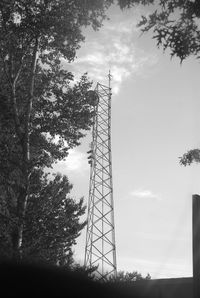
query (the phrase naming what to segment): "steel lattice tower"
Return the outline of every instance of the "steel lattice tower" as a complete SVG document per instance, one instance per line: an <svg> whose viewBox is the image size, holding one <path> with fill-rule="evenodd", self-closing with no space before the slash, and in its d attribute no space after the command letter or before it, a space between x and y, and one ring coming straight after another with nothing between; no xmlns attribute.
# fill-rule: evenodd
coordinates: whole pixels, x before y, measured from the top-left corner
<svg viewBox="0 0 200 298"><path fill-rule="evenodd" d="M98 266L97 271L98 278L101 280L105 280L110 275L116 275L116 250L115 241L114 218L113 192L112 173L111 148L111 94L110 81L111 77L109 72L109 87L98 83L94 91L90 91L90 99L93 100L95 112L92 133L92 140L90 153L89 162L91 167L90 172L90 181L88 207L88 217L86 237L85 256L85 266L90 268L93 266Z"/></svg>

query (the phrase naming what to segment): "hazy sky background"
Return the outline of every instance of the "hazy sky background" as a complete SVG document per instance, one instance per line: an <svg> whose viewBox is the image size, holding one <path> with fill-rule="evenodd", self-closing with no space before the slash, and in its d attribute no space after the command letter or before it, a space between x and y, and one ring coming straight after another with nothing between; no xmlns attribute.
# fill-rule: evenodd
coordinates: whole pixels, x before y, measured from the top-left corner
<svg viewBox="0 0 200 298"><path fill-rule="evenodd" d="M100 31L95 32L91 29L85 29L86 40L77 54L77 59L70 65L64 62L67 68L72 70L78 76L87 71L95 86L97 82L108 84L107 74L110 68L113 77L112 84L112 149L116 242L118 270L133 271L138 271L145 275L149 272L153 278L192 276L192 194L200 192L200 165L195 164L189 167L180 166L179 159L187 150L200 147L200 103L199 99L200 83L200 65L197 59L191 57L181 65L179 60L175 58L171 60L168 51L164 55L161 49L157 49L150 33L140 36L140 32L136 25L143 10L133 9L122 12L117 7L112 7L109 11L110 21L106 21ZM88 134L86 138L82 140L82 145L71 151L69 157L64 161L57 164L54 169L67 175L74 186L72 194L77 199L84 196L87 203L89 187L89 166L87 162L87 153L92 136ZM75 247L75 256L77 261L83 260L85 244L85 229Z"/></svg>

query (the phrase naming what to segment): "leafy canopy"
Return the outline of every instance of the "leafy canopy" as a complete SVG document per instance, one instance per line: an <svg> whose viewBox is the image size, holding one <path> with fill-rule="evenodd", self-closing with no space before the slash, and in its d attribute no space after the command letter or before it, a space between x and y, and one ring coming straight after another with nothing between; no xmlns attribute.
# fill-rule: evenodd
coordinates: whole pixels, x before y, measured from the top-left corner
<svg viewBox="0 0 200 298"><path fill-rule="evenodd" d="M91 26L96 30L100 27L105 17L105 10L113 1L80 0L1 0L0 5L0 108L2 112L0 116L0 176L1 198L0 208L2 227L1 235L4 244L11 242L10 250L22 251L26 242L26 231L30 228L29 219L33 224L30 233L35 240L34 235L36 226L40 227L40 249L44 243L41 234L45 239L42 229L43 225L38 224L36 215L46 218L46 213L50 211L50 206L59 198L48 193L61 182L55 179L52 186L46 182L43 174L45 168L51 167L53 163L67 156L69 148L79 145L81 139L92 124L93 111L84 94L92 85L85 74L75 84L73 74L63 66L63 59L71 63L76 56L76 51L84 40L82 32L83 26ZM64 222L64 216L71 216L72 222L77 209L80 215L83 210L82 203L73 209L72 201L64 199L62 194L57 212L61 212L58 224L60 228L60 238L68 237L61 227ZM69 245L73 244L82 226L77 225ZM46 234L51 238L51 220L45 227ZM66 210L62 212L61 204L64 204ZM31 210L35 212L30 213L30 204L32 204ZM45 202L47 210L43 210ZM39 188L41 195L37 194ZM70 213L70 208L75 211ZM27 211L30 216L25 216ZM54 245L56 255L58 253ZM37 183L38 189L34 188Z"/></svg>
<svg viewBox="0 0 200 298"><path fill-rule="evenodd" d="M81 199L77 202L68 196L72 187L66 176L62 176L58 174L50 182L46 174L37 184L32 184L33 189L32 194L28 202L25 221L23 247L23 258L26 259L39 262L48 262L49 264L70 266L73 262L72 253L72 246L76 244L76 239L80 234L80 232L87 222L80 222L80 218L85 212L85 206L83 206L83 199Z"/></svg>
<svg viewBox="0 0 200 298"><path fill-rule="evenodd" d="M153 31L153 37L156 41L158 47L162 46L164 50L169 49L172 57L176 56L182 61L191 55L193 55L199 58L200 46L200 24L199 20L200 16L200 1L198 0L126 0L119 0L118 3L122 9L129 8L136 5L143 5L145 6L150 5L149 13L145 15L147 16L142 16L142 18L138 25L141 28L142 32Z"/></svg>
<svg viewBox="0 0 200 298"><path fill-rule="evenodd" d="M148 0L148 4L153 3L156 5L156 9L147 17L143 16L139 26L142 26L142 32L153 30L153 37L156 41L158 47L162 46L164 50L169 49L172 57L177 56L181 62L191 55L193 55L199 58L200 48L200 28L199 24L200 12L200 4L199 0L192 1L188 0L159 0L157 5L155 1Z"/></svg>
<svg viewBox="0 0 200 298"><path fill-rule="evenodd" d="M153 31L153 39L155 39L158 47L162 47L164 51L168 49L171 53L171 57L178 57L182 63L187 58L194 55L196 58L200 58L200 0L157 0L159 1L151 0L127 0L119 2L122 9L134 6L134 4L151 5L150 13L146 16L142 16L142 18L138 25L143 32ZM186 166L194 162L199 163L200 161L200 149L192 149L185 153L180 159L180 164Z"/></svg>

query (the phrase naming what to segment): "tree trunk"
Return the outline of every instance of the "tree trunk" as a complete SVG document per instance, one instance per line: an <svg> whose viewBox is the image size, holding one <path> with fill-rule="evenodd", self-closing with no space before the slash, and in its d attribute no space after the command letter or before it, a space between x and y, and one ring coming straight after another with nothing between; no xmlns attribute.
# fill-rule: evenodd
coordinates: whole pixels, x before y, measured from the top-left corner
<svg viewBox="0 0 200 298"><path fill-rule="evenodd" d="M22 149L22 160L23 164L21 169L23 178L22 185L21 189L18 196L17 205L17 212L18 222L17 226L13 232L12 238L13 248L13 257L16 259L22 259L22 246L23 236L24 222L27 204L29 196L30 188L30 177L31 173L30 162L30 123L31 119L32 105L34 93L34 86L36 66L37 62L38 42L38 38L35 38L35 42L33 50L31 67L30 72L29 96L26 107L24 129L23 133L21 133L22 130L20 126L18 111L17 105L15 96L13 98L13 102L15 122L15 129L18 136L20 140ZM13 87L13 95L15 95L15 84Z"/></svg>

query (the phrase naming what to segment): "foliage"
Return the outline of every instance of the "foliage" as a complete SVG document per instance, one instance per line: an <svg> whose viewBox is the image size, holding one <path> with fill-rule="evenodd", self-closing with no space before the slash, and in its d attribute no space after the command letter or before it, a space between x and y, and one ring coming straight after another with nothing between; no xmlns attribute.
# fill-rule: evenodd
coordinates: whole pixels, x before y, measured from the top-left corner
<svg viewBox="0 0 200 298"><path fill-rule="evenodd" d="M200 11L200 0L157 0L159 1L151 0L118 0L119 4L122 9L129 8L135 5L153 5L151 9L147 16L142 16L142 19L137 26L141 27L142 32L153 31L153 37L157 42L158 47L162 46L164 50L170 49L172 57L177 56L182 61L191 55L193 55L199 58L200 48L200 29L199 25Z"/></svg>
<svg viewBox="0 0 200 298"><path fill-rule="evenodd" d="M73 270L71 271L79 274L83 274L81 275L85 276L91 280L94 280L94 282L96 278L95 277L95 271L97 268L96 266L88 267L84 266L86 265L81 265L77 263L74 262L71 266L70 269Z"/></svg>
<svg viewBox="0 0 200 298"><path fill-rule="evenodd" d="M185 166L189 165L194 162L199 163L200 163L200 149L193 149L191 150L190 150L186 153L180 158L180 164Z"/></svg>
<svg viewBox="0 0 200 298"><path fill-rule="evenodd" d="M85 212L85 206L83 206L83 199L77 202L68 196L73 186L69 182L66 176L57 175L49 181L48 174L36 171L32 177L31 186L31 194L27 204L27 208L24 223L22 250L23 259L29 262L46 263L65 266L70 266L73 262L72 253L72 246L76 243L76 239L87 222L80 222L80 218ZM1 217L0 220L0 236L2 241L0 243L0 254L1 258L12 258L12 243L10 235L15 231L14 227L18 222L13 220L15 217L15 209L8 209L7 204L5 210L5 218ZM1 208L1 212L3 212L3 208ZM8 220L12 218L12 222Z"/></svg>
<svg viewBox="0 0 200 298"><path fill-rule="evenodd" d="M148 273L146 277L142 277L142 275L136 271L131 272L119 271L118 271L116 276L110 276L109 281L110 282L134 282L140 280L147 279L147 280L151 279L151 277Z"/></svg>
<svg viewBox="0 0 200 298"><path fill-rule="evenodd" d="M79 223L79 217L85 213L85 206L83 206L83 199L77 202L68 196L72 186L69 182L66 176L62 176L57 174L54 179L49 181L47 175L42 179L40 178L40 183L35 184L32 193L28 202L27 207L24 230L24 238L22 247L24 259L33 260L39 262L48 262L49 264L70 266L72 262L72 246L76 243L76 239L87 222Z"/></svg>
<svg viewBox="0 0 200 298"><path fill-rule="evenodd" d="M131 8L133 6L141 4L144 5L148 5L154 3L154 0L118 0L118 4L122 10L124 9Z"/></svg>
<svg viewBox="0 0 200 298"><path fill-rule="evenodd" d="M91 26L96 30L101 27L102 21L106 18L105 11L113 1L107 0L103 1L95 0L69 0L2 0L0 4L0 107L1 111L0 120L0 185L2 189L0 212L1 220L5 222L2 227L1 235L5 244L11 240L10 248L16 258L22 257L23 236L27 207L38 202L44 207L42 203L38 198L32 201L34 197L38 195L37 189L33 187L36 172L52 166L53 163L67 156L69 149L80 144L80 140L84 135L85 131L89 129L92 123L93 111L84 94L92 85L84 74L76 84L72 74L63 67L63 61L71 62L76 56L76 51L84 40L82 30L83 26ZM43 195L46 194L42 187ZM50 186L46 185L46 191Z"/></svg>
<svg viewBox="0 0 200 298"><path fill-rule="evenodd" d="M139 26L142 26L142 32L153 30L153 37L157 42L157 47L162 46L164 50L169 48L171 52L171 56L177 56L181 62L185 59L191 55L193 55L199 58L200 48L200 29L199 25L200 11L200 4L199 0L192 1L188 0L178 0L180 1L172 0L160 0L154 12L147 17L143 16ZM149 1L147 2L151 3L154 1Z"/></svg>
<svg viewBox="0 0 200 298"><path fill-rule="evenodd" d="M155 0L126 0L124 1L119 1L121 8L129 8L137 4L148 5L153 4L153 11L147 16L142 16L142 20L137 24L141 28L142 32L153 31L153 37L156 41L159 48L161 45L164 51L169 49L171 53L171 57L177 56L181 62L190 56L194 56L200 58L200 0L160 0L156 2ZM200 163L200 149L191 149L180 158L180 164L185 166L195 162Z"/></svg>
<svg viewBox="0 0 200 298"><path fill-rule="evenodd" d="M200 28L199 24L200 18L200 0L189 1L191 0L178 0L180 1L171 0L163 1L165 0L160 0L158 9L157 9L147 17L143 16L142 20L138 26L142 26L142 32L153 30L153 37L157 42L157 47L162 46L164 50L170 49L172 57L177 56L181 62L190 56L193 55L200 59ZM185 166L190 164L194 162L199 163L200 161L200 149L191 149L180 158L180 164Z"/></svg>

